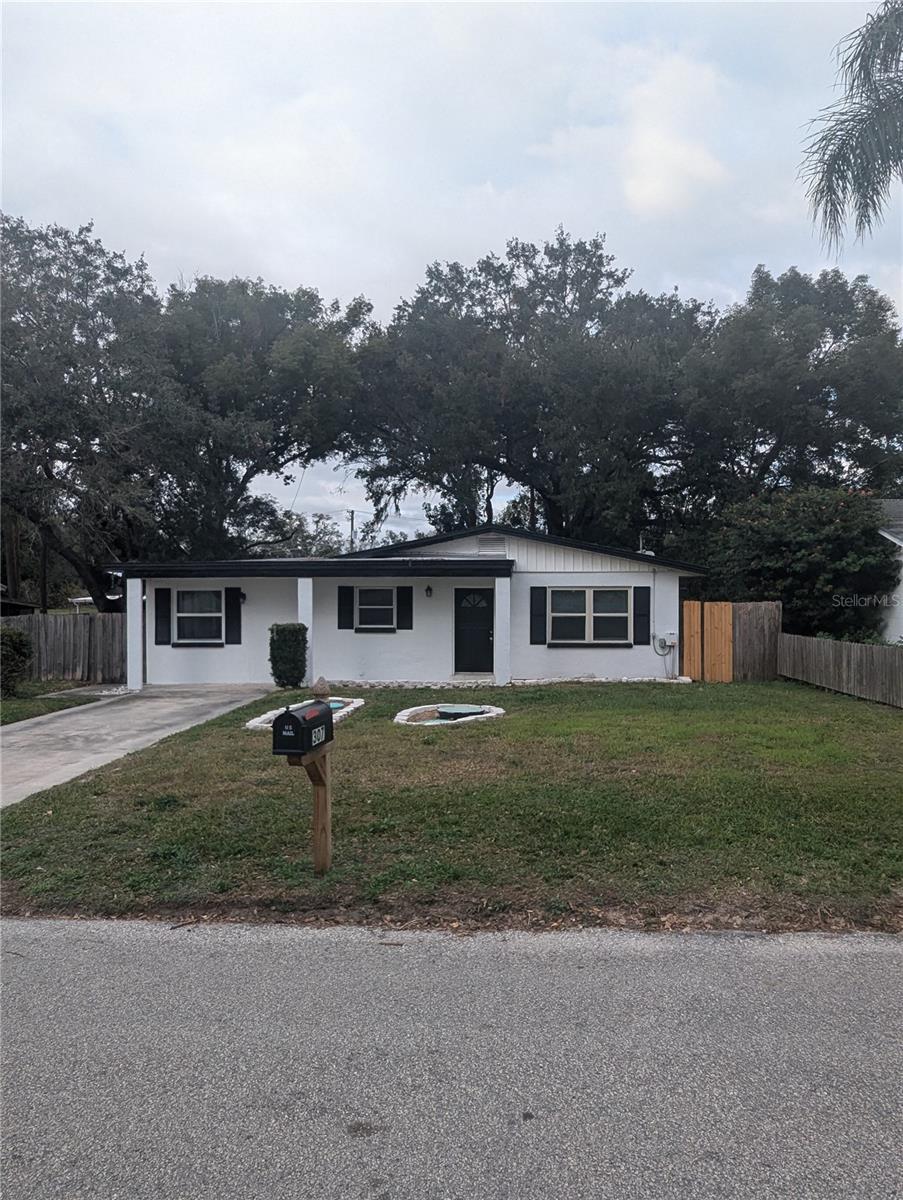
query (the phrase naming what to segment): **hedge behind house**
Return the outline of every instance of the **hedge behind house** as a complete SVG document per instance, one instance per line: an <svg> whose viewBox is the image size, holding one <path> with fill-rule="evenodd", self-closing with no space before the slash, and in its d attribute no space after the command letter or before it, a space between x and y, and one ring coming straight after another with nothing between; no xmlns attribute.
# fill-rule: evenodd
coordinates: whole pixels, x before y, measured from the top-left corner
<svg viewBox="0 0 903 1200"><path fill-rule="evenodd" d="M286 624L275 624L270 627L270 661L271 671L274 681L278 687L298 687L304 682L306 671L307 645L307 627L299 622Z"/></svg>

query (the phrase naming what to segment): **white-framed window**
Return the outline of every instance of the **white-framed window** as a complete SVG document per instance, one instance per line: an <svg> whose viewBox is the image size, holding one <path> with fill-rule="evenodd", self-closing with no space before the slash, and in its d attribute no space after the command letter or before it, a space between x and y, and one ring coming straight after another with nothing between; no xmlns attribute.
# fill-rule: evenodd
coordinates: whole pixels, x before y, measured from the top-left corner
<svg viewBox="0 0 903 1200"><path fill-rule="evenodd" d="M222 589L178 589L176 593L175 618L175 643L184 644L213 642L221 644L224 640L223 631L224 613Z"/></svg>
<svg viewBox="0 0 903 1200"><path fill-rule="evenodd" d="M549 643L627 643L632 641L632 588L591 587L587 588L548 588Z"/></svg>
<svg viewBox="0 0 903 1200"><path fill-rule="evenodd" d="M362 629L396 629L396 589L392 587L356 587L355 592L355 627Z"/></svg>

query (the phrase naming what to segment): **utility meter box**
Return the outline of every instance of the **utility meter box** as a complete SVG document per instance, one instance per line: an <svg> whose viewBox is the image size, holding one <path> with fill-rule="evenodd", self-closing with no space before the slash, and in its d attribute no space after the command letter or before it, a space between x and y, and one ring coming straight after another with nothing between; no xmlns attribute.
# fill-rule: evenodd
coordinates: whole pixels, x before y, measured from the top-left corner
<svg viewBox="0 0 903 1200"><path fill-rule="evenodd" d="M309 754L334 740L333 712L329 704L321 701L313 701L299 710L292 711L287 708L274 719L272 728L273 734L273 754L296 756Z"/></svg>

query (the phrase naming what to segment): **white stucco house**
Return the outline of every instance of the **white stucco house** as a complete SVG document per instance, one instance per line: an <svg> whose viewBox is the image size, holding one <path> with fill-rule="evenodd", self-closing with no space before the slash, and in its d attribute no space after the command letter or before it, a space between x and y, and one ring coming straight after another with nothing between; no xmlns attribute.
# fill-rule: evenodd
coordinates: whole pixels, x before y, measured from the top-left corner
<svg viewBox="0 0 903 1200"><path fill-rule="evenodd" d="M491 525L336 557L118 564L126 583L128 686L136 690L146 684L269 683L269 628L276 623L303 622L309 630L308 676L346 682L451 683L474 679L501 685L524 680L673 678L679 672L680 578L702 573L699 567L646 554Z"/></svg>
<svg viewBox="0 0 903 1200"><path fill-rule="evenodd" d="M900 565L900 576L896 588L885 598L882 636L891 643L903 639L903 499L888 499L880 502L882 509L882 519L880 533L896 547L897 558Z"/></svg>

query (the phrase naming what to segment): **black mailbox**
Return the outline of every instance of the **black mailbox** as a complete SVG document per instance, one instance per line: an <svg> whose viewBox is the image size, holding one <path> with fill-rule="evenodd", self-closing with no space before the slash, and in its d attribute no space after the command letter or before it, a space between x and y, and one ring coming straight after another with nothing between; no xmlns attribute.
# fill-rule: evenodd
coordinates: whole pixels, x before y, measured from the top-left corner
<svg viewBox="0 0 903 1200"><path fill-rule="evenodd" d="M294 712L287 708L273 720L273 755L305 755L334 740L333 713L329 704L321 701L315 701Z"/></svg>

